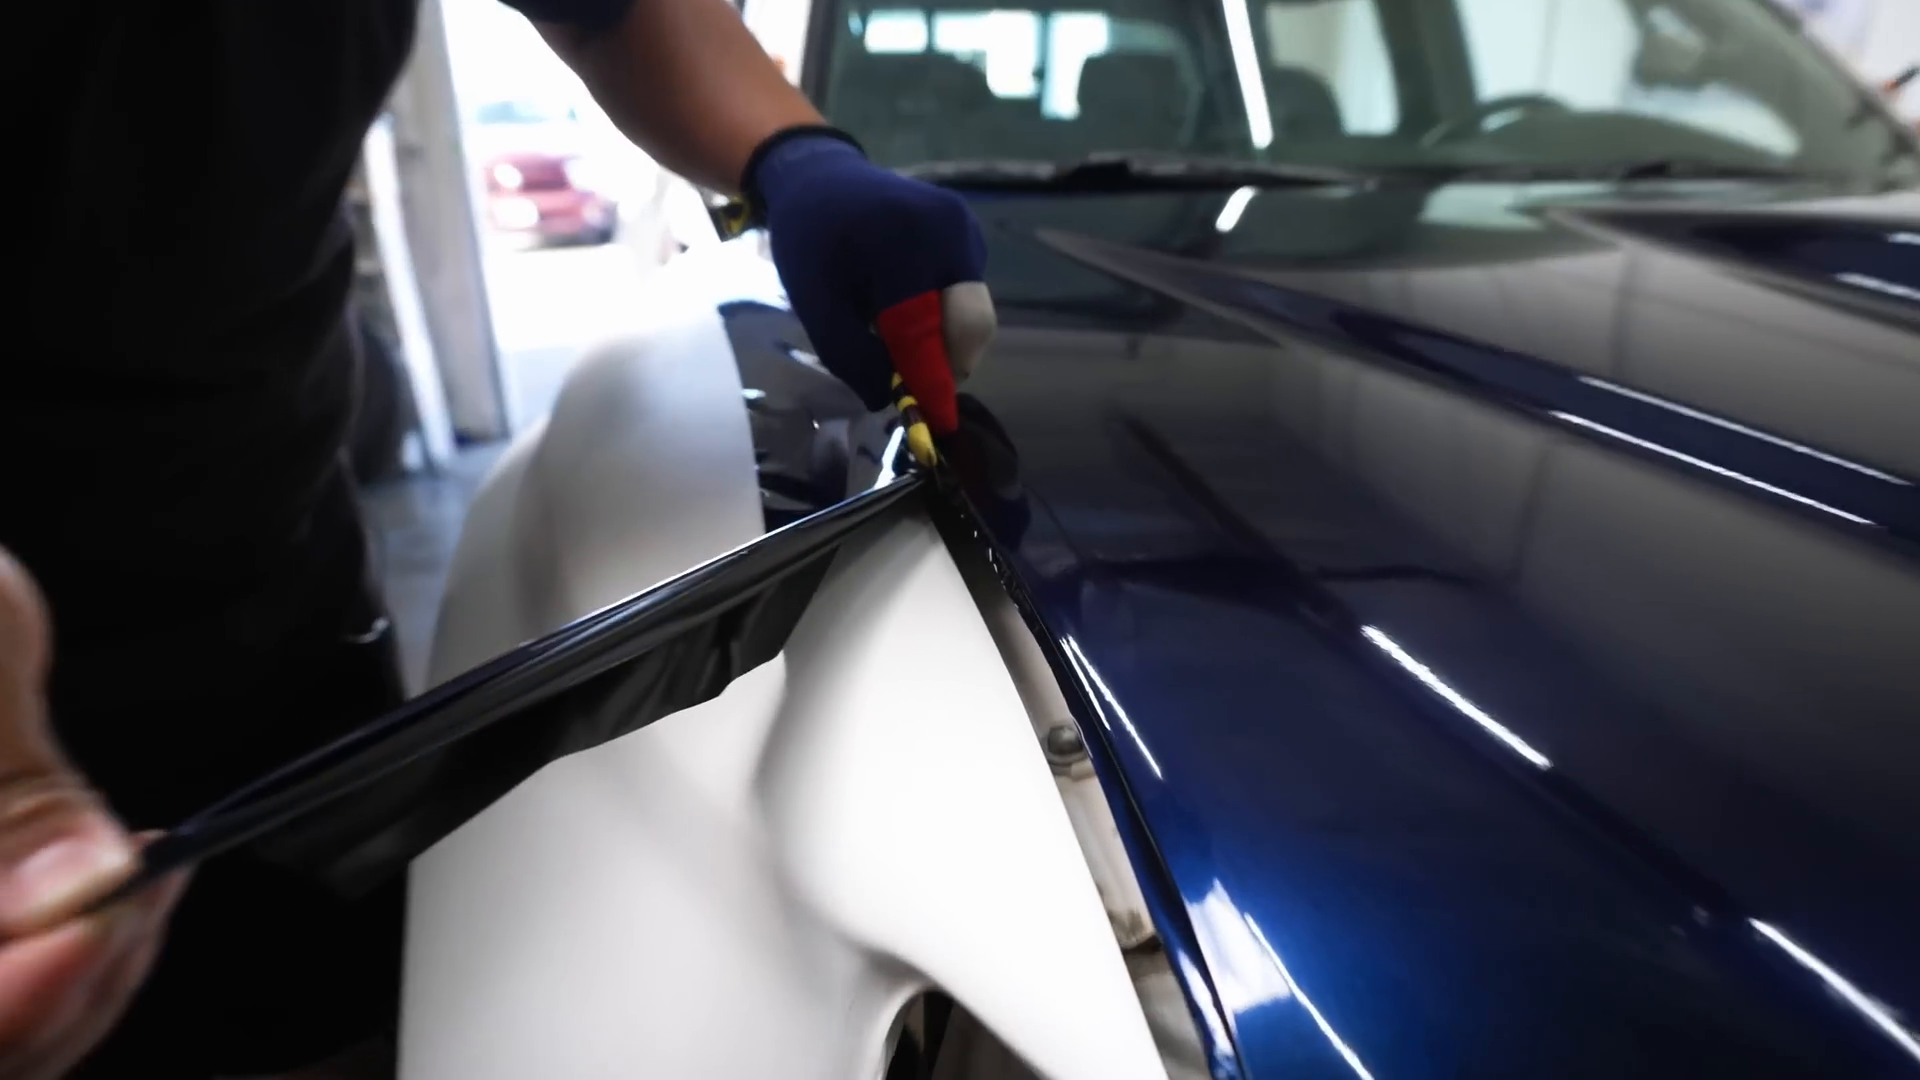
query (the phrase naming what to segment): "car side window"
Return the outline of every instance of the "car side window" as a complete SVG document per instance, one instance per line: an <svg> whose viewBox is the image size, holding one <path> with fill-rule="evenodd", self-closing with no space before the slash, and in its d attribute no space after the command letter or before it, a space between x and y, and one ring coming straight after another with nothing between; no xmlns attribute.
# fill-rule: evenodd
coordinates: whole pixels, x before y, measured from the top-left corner
<svg viewBox="0 0 1920 1080"><path fill-rule="evenodd" d="M1800 143L1791 125L1755 95L1712 78L1716 55L1740 49L1741 40L1698 24L1687 3L1630 4L1624 0L1455 0L1468 46L1479 101L1485 102L1516 95L1543 94L1581 111L1638 114L1702 129L1784 158L1797 153Z"/></svg>
<svg viewBox="0 0 1920 1080"><path fill-rule="evenodd" d="M896 7L850 15L847 44L857 53L836 59L835 113L859 133L865 132L884 159L904 161L980 156L1067 160L1098 150L1178 150L1192 143L1202 74L1189 39L1168 23L1096 10L954 9Z"/></svg>
<svg viewBox="0 0 1920 1080"><path fill-rule="evenodd" d="M959 59L979 69L997 99L1035 101L1043 117L1068 120L1080 116L1081 74L1088 60L1116 53L1142 53L1169 56L1179 70L1182 93L1190 93L1197 76L1179 33L1152 21L1114 17L1102 11L1037 11L1000 8L987 10L878 9L863 21L861 42L869 54L917 54L931 51Z"/></svg>
<svg viewBox="0 0 1920 1080"><path fill-rule="evenodd" d="M981 69L993 94L999 99L1030 100L1037 98L1041 89L1038 76L1041 42L1041 16L1032 11L1001 9L984 11L935 11L931 23L931 48L969 63Z"/></svg>
<svg viewBox="0 0 1920 1080"><path fill-rule="evenodd" d="M1283 143L1291 136L1308 139L1316 135L1385 135L1397 130L1401 118L1393 64L1381 25L1377 0L1327 0L1312 4L1268 2L1264 10L1265 56L1263 78L1278 137Z"/></svg>
<svg viewBox="0 0 1920 1080"><path fill-rule="evenodd" d="M929 36L927 13L918 9L874 10L864 21L855 16L862 46L867 53L879 55L892 54L915 54L927 51Z"/></svg>

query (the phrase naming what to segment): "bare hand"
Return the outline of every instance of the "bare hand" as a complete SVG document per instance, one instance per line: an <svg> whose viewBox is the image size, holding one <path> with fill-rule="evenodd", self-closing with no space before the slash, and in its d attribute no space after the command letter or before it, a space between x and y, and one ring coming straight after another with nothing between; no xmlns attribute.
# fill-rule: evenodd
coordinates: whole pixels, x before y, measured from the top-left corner
<svg viewBox="0 0 1920 1080"><path fill-rule="evenodd" d="M78 1062L117 1020L155 959L168 912L182 889L179 880L154 888L98 914L77 914L122 881L134 870L136 845L56 748L47 720L43 686L50 659L50 635L44 606L30 578L14 559L0 549L0 1080L41 1080L60 1076Z"/></svg>

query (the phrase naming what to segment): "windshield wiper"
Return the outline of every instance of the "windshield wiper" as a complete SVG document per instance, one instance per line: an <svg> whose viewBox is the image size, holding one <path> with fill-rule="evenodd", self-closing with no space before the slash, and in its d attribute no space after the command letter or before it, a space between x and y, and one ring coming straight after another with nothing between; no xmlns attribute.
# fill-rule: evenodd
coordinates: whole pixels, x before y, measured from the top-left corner
<svg viewBox="0 0 1920 1080"><path fill-rule="evenodd" d="M1669 179L1690 180L1746 179L1791 181L1829 178L1819 174L1778 166L1676 158L1652 158L1602 167L1604 171L1611 169L1613 179L1624 181Z"/></svg>
<svg viewBox="0 0 1920 1080"><path fill-rule="evenodd" d="M927 162L899 169L903 174L940 185L977 190L1102 192L1181 188L1263 187L1317 187L1366 183L1366 177L1338 170L1286 164L1174 155L1121 153L1094 155L1069 163L1029 159L986 159Z"/></svg>
<svg viewBox="0 0 1920 1080"><path fill-rule="evenodd" d="M1839 177L1770 165L1669 157L1607 162L1422 163L1399 163L1355 170L1282 163L1144 153L1110 153L1064 163L1038 159L994 158L927 162L901 168L899 172L933 183L970 190L1108 192L1168 189L1257 187L1311 187L1369 185L1396 180L1422 180L1433 183L1469 180L1520 183L1750 180L1783 182L1833 180Z"/></svg>
<svg viewBox="0 0 1920 1080"><path fill-rule="evenodd" d="M1669 157L1609 162L1575 163L1515 163L1415 166L1412 170L1451 180L1470 179L1521 183L1540 182L1628 182L1662 180L1735 180L1798 181L1834 179L1826 175L1767 165Z"/></svg>

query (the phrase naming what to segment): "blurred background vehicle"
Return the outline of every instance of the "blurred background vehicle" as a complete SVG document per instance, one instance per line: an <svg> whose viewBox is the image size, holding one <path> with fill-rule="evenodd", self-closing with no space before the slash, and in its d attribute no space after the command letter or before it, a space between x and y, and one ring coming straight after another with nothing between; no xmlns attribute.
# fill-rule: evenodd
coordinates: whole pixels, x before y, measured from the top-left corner
<svg viewBox="0 0 1920 1080"><path fill-rule="evenodd" d="M607 243L617 232L618 208L611 176L590 149L586 133L576 109L536 100L506 100L485 103L476 110L470 132L470 157L480 168L486 194L485 220L498 233L532 243Z"/></svg>

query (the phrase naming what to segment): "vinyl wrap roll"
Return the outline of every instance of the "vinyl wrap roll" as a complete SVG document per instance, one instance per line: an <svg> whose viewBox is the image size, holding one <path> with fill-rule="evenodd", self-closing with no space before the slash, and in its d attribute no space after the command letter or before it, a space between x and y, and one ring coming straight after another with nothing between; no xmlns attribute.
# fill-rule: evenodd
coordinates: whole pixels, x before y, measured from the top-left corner
<svg viewBox="0 0 1920 1080"><path fill-rule="evenodd" d="M337 741L269 774L181 823L146 849L141 872L118 896L168 872L252 842L267 857L318 877L344 893L358 894L395 872L553 760L595 747L718 695L736 678L780 653L842 543L928 485L926 474L912 472L768 534L726 555L519 647L437 687Z"/></svg>

